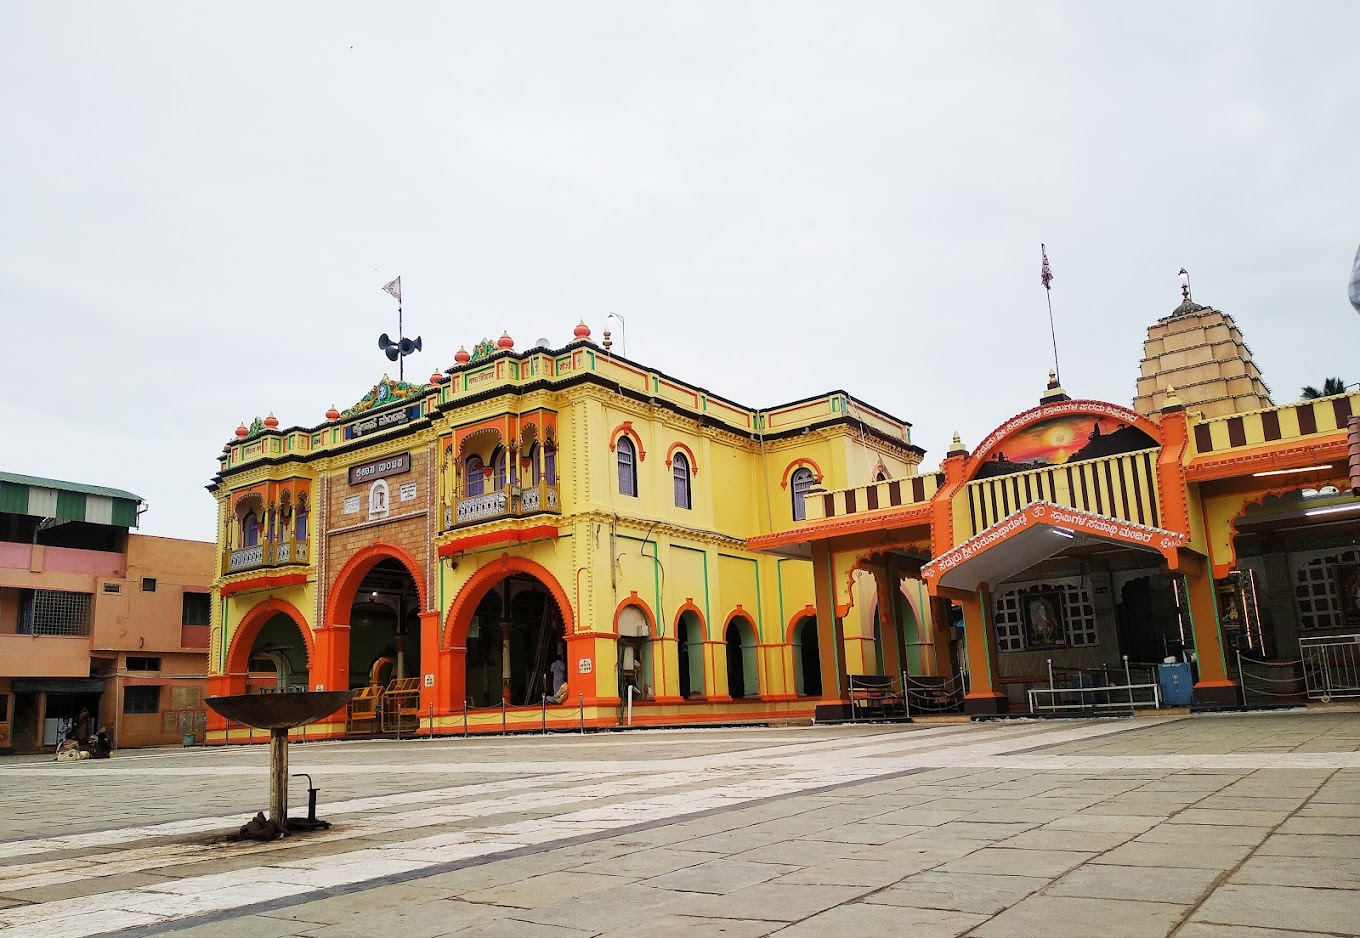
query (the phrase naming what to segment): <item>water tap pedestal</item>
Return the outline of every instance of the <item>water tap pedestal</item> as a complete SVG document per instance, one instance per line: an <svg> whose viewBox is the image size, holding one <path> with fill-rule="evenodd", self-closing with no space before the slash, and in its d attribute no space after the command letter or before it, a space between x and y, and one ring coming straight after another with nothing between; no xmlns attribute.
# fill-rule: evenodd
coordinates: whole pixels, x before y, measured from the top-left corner
<svg viewBox="0 0 1360 938"><path fill-rule="evenodd" d="M206 699L205 704L226 719L251 727L270 730L270 778L269 819L282 829L287 829L288 757L288 730L313 723L345 707L354 692L349 691L255 694L212 697Z"/></svg>

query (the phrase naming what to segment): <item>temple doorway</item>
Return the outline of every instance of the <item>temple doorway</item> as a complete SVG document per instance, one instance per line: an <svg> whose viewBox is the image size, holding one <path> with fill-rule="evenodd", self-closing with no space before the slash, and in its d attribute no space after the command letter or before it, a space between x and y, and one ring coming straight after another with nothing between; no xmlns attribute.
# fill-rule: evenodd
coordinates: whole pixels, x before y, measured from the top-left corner
<svg viewBox="0 0 1360 938"><path fill-rule="evenodd" d="M408 570L399 560L389 557L378 562L362 579L350 612L348 687L355 688L371 685L387 686L390 681L420 675L420 602L417 584Z"/></svg>
<svg viewBox="0 0 1360 938"><path fill-rule="evenodd" d="M554 693L553 663L560 658L565 661L565 631L562 614L550 590L533 575L517 573L506 577L492 587L478 603L469 626L465 670L467 704L472 707L511 706L539 706L544 696Z"/></svg>

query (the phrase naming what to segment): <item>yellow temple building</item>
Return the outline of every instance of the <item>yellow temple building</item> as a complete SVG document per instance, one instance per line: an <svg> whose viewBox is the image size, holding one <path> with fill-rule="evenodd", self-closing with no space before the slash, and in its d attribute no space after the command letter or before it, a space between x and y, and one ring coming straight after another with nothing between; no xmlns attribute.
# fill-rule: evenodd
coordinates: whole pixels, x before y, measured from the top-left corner
<svg viewBox="0 0 1360 938"><path fill-rule="evenodd" d="M389 731L452 732L628 723L639 725L810 717L822 694L811 563L750 551L746 541L801 522L808 492L914 477L923 452L910 442L910 425L840 391L767 409L751 409L613 354L593 342L583 323L565 348L516 350L509 335L457 354L455 366L420 385L383 379L352 408L330 411L320 426L281 429L273 415L237 429L210 488L217 499L220 572L214 591L210 691L217 694L294 689L358 691L348 711L308 730L309 737ZM852 671L874 666L872 653L853 647ZM232 729L215 717L209 741L225 740Z"/></svg>

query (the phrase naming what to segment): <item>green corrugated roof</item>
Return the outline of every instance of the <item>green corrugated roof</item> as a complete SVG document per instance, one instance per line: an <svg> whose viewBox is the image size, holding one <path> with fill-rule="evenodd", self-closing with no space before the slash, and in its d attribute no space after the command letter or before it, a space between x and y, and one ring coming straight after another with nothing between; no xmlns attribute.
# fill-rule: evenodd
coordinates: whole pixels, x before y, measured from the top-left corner
<svg viewBox="0 0 1360 938"><path fill-rule="evenodd" d="M69 482L47 478L35 477L0 471L0 481L25 486L53 489L62 492L68 492L141 502L141 497L128 491L105 487Z"/></svg>

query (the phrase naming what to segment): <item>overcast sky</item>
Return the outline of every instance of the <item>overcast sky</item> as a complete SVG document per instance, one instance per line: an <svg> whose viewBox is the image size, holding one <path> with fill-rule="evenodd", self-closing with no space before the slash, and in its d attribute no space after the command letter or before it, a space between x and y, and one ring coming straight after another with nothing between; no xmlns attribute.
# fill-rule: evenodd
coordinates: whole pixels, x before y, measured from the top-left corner
<svg viewBox="0 0 1360 938"><path fill-rule="evenodd" d="M0 469L127 488L150 502L142 532L211 539L215 506L204 490L236 425L273 411L285 426L315 424L359 399L389 367L375 338L396 329L396 306L380 287L402 275L408 335L422 334L426 351L408 358L408 378L451 366L455 350L508 330L522 349L542 335L560 346L583 317L598 335L611 309L627 318L627 356L749 406L766 406L840 388L909 421L932 469L957 429L969 445L1039 398L1052 358L1038 247L1048 243L1063 381L1070 395L1130 404L1146 327L1178 305L1177 269L1189 268L1196 300L1233 314L1279 404L1333 375L1360 382L1360 327L1345 288L1360 233L1360 3L757 3L49 4L0 0L0 369Z"/></svg>

